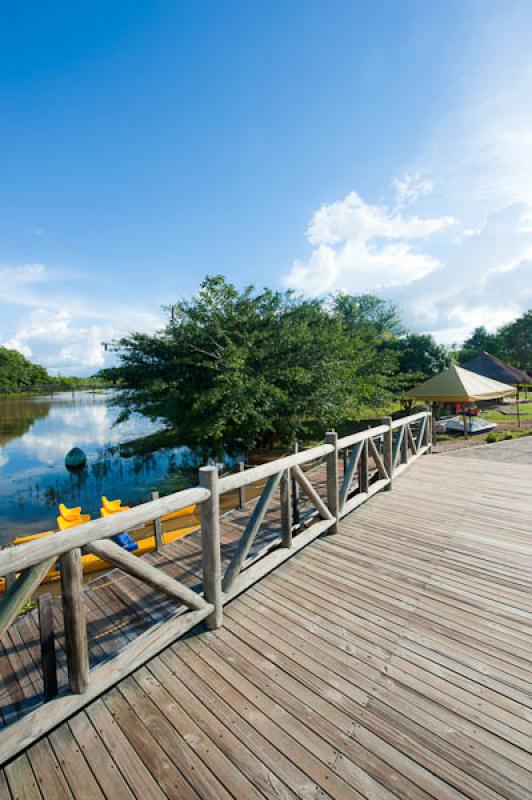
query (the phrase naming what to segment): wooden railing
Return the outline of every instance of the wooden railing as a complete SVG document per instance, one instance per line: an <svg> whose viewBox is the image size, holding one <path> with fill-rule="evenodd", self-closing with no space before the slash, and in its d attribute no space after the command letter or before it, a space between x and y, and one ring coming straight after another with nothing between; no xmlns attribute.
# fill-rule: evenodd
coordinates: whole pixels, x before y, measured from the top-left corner
<svg viewBox="0 0 532 800"><path fill-rule="evenodd" d="M416 458L431 449L431 414L429 409L395 421L385 417L381 425L339 439L335 431L327 433L324 444L221 478L215 466L199 469L199 486L148 502L116 515L92 521L0 552L0 575L17 574L0 602L0 637L4 635L52 567L59 560L69 690L52 698L45 709L36 709L0 733L0 760L1 764L201 622L213 630L223 624L223 605L326 531L336 535L340 519L382 489L391 489L393 480ZM176 604L176 612L132 641L115 656L90 670L81 558L84 553L92 553L172 599ZM116 544L110 538L193 504L200 505L203 593L196 592L143 559L139 559ZM223 574L220 534L220 496L236 489L242 499L245 487L265 483L253 509L250 518ZM279 488L280 534L252 554L261 525ZM313 465L324 461L326 466L326 489L323 498L313 482ZM43 652L43 671L49 685L54 683L48 660ZM306 508L303 514L294 500L294 494L305 495ZM49 624L49 615L42 614L43 624Z"/></svg>

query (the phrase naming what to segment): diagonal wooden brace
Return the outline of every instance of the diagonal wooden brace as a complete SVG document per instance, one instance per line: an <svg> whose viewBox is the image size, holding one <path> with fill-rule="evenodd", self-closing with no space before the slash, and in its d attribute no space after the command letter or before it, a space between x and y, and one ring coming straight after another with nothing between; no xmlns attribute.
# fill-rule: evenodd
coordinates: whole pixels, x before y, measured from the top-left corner
<svg viewBox="0 0 532 800"><path fill-rule="evenodd" d="M283 471L270 476L241 538L236 551L227 568L222 583L222 588L225 593L229 592L238 576L253 544L273 495L281 479Z"/></svg>
<svg viewBox="0 0 532 800"><path fill-rule="evenodd" d="M294 477L301 489L313 503L318 511L320 516L324 520L331 520L335 518L312 485L298 464L292 468Z"/></svg>
<svg viewBox="0 0 532 800"><path fill-rule="evenodd" d="M144 560L125 550L113 541L105 540L97 540L86 546L84 551L93 553L99 557L171 598L183 603L191 609L202 610L207 604L202 597L187 587L181 584L161 570L149 564Z"/></svg>
<svg viewBox="0 0 532 800"><path fill-rule="evenodd" d="M374 439L368 438L368 447L371 455L373 459L378 471L381 478L388 479L389 476L381 457L373 440Z"/></svg>
<svg viewBox="0 0 532 800"><path fill-rule="evenodd" d="M343 479L339 495L340 505L340 510L342 510L347 499L353 478L358 465L363 446L363 441L356 443L352 450Z"/></svg>
<svg viewBox="0 0 532 800"><path fill-rule="evenodd" d="M23 571L3 596L0 602L0 638L6 631L19 614L20 610L31 598L42 581L55 562L55 557L52 557Z"/></svg>
<svg viewBox="0 0 532 800"><path fill-rule="evenodd" d="M425 433L427 423L427 419L426 417L422 419L416 439L416 451L423 445L424 441Z"/></svg>
<svg viewBox="0 0 532 800"><path fill-rule="evenodd" d="M406 427L407 436L408 440L408 443L411 448L412 452L413 455L417 454L417 448L416 443L413 436L411 428L409 424L407 424Z"/></svg>
<svg viewBox="0 0 532 800"><path fill-rule="evenodd" d="M392 459L393 467L395 468L400 454L404 436L405 434L405 428L403 425L399 430L398 435L393 447L393 454Z"/></svg>

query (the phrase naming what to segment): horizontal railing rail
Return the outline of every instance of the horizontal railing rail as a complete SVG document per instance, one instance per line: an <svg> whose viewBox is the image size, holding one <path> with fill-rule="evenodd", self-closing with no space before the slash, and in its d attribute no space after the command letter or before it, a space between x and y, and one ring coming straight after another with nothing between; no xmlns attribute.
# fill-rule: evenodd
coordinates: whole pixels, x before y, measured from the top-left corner
<svg viewBox="0 0 532 800"><path fill-rule="evenodd" d="M58 531L40 539L0 550L0 575L21 571L38 563L49 557L56 557L65 553L74 548L83 547L99 539L108 538L152 521L162 516L205 501L209 495L208 491L198 487L181 491L158 499L149 501L109 517L95 519L65 531Z"/></svg>
<svg viewBox="0 0 532 800"><path fill-rule="evenodd" d="M294 466L308 463L312 461L320 459L334 451L332 445L324 444L298 452L288 456L250 468L242 472L222 477L219 481L219 492L223 494L260 481Z"/></svg>
<svg viewBox="0 0 532 800"><path fill-rule="evenodd" d="M427 410L398 419L384 418L380 425L340 438L334 430L326 434L325 443L263 464L220 477L214 465L199 469L199 486L156 499L110 517L94 520L76 527L0 551L0 575L17 574L0 601L0 637L11 627L23 606L31 599L50 570L59 560L68 682L68 691L53 697L55 661L43 651L42 658L47 704L45 713L38 708L0 732L0 764L8 759L201 622L213 630L223 624L223 605L324 533L337 534L339 520L382 489L391 490L393 481L416 459L432 448L431 411ZM93 554L176 602L174 613L136 638L108 660L90 670L82 565L82 554ZM110 538L153 521L154 525L164 516L194 504L199 507L201 535L202 591L195 591L146 560L130 554ZM220 496L237 491L239 509L250 507L250 516L238 541L233 545L224 571L222 565ZM278 517L279 534L269 535L266 545L257 548L257 540L266 519L270 519ZM261 492L253 504L245 502L244 488L252 485ZM50 627L52 615L43 602L39 608L43 626ZM325 463L325 482L318 486L315 479L324 473L313 467ZM41 630L41 641L50 640L50 630L45 637ZM159 529L159 543L164 539Z"/></svg>

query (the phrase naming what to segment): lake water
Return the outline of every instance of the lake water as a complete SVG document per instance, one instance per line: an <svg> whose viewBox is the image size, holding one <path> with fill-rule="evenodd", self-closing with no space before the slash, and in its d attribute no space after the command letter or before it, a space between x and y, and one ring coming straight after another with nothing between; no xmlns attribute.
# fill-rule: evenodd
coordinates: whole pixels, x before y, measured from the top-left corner
<svg viewBox="0 0 532 800"><path fill-rule="evenodd" d="M138 415L134 415L125 422L114 424L122 409L112 403L113 391L95 392L80 391L50 395L0 398L0 545L9 542L17 535L38 532L55 528L59 501L71 506L81 505L84 511L98 517L102 493L111 499L120 497L124 503L135 504L149 499L150 490L158 489L163 495L181 488L195 480L193 469L200 463L187 447L177 447L152 453L127 457L120 454L118 445L157 431L158 425ZM74 446L81 447L87 456L87 468L78 473L69 473L64 465L65 454Z"/></svg>

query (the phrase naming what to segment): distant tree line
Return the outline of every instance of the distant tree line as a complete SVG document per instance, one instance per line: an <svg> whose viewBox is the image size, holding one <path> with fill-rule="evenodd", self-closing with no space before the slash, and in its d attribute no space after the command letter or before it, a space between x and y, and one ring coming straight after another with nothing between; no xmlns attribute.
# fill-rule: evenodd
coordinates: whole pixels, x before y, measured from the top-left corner
<svg viewBox="0 0 532 800"><path fill-rule="evenodd" d="M22 391L31 389L37 386L44 385L54 381L45 368L37 364L32 363L16 350L7 348L0 346L0 390L5 391Z"/></svg>
<svg viewBox="0 0 532 800"><path fill-rule="evenodd" d="M512 322L501 327L494 333L488 332L484 326L477 327L463 345L458 354L459 361L463 364L480 353L487 352L527 372L532 372L532 308Z"/></svg>
<svg viewBox="0 0 532 800"><path fill-rule="evenodd" d="M321 299L305 299L293 293L248 287L241 291L220 276L206 277L197 296L170 306L168 324L155 334L134 333L115 342L112 347L118 356L119 365L100 374L121 386L120 402L125 405L124 417L135 411L164 421L178 432L181 440L201 445L248 448L304 438L314 431L356 419L369 408L383 408L417 382L440 371L450 363L450 354L429 335L406 334L396 306L372 295L355 296L342 294Z"/></svg>
<svg viewBox="0 0 532 800"><path fill-rule="evenodd" d="M0 346L0 393L7 394L7 393L46 390L75 389L102 384L102 380L98 378L86 378L59 376L51 376L43 366L31 362L17 350Z"/></svg>

